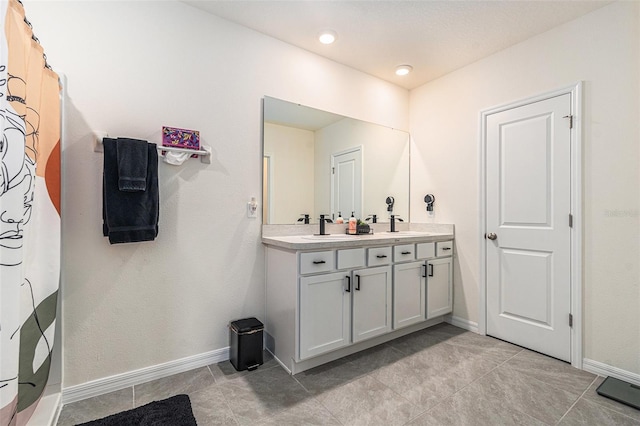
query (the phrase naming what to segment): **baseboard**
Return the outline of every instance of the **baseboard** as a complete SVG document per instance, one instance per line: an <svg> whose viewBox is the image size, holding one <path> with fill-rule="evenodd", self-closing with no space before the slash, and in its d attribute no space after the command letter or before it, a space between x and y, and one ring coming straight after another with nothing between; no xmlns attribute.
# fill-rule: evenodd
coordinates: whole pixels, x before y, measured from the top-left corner
<svg viewBox="0 0 640 426"><path fill-rule="evenodd" d="M229 360L229 347L225 347L220 349L140 369L112 376L99 379L62 389L62 405L105 394L111 392L165 377L224 361Z"/></svg>
<svg viewBox="0 0 640 426"><path fill-rule="evenodd" d="M583 361L583 370L605 377L610 376L619 379L637 386L640 386L640 374L631 372L596 361L584 358Z"/></svg>
<svg viewBox="0 0 640 426"><path fill-rule="evenodd" d="M265 350L267 350L274 358L279 365L290 375L292 374L291 370L272 352L265 346Z"/></svg>
<svg viewBox="0 0 640 426"><path fill-rule="evenodd" d="M476 333L479 333L478 324L477 322L473 322L469 320L459 317L451 315L444 316L445 322L446 322L457 327Z"/></svg>
<svg viewBox="0 0 640 426"><path fill-rule="evenodd" d="M39 401L34 412L27 423L27 425L45 425L56 426L61 410L61 396L60 391L56 393L50 394L42 397Z"/></svg>

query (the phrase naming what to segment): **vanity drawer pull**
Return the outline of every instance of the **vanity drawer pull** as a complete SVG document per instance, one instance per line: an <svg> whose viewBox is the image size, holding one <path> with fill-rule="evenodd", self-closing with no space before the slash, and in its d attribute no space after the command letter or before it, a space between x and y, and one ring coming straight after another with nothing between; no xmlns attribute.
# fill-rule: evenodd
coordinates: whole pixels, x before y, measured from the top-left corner
<svg viewBox="0 0 640 426"><path fill-rule="evenodd" d="M414 244L405 244L401 245L393 246L393 260L396 262L401 261L399 262L404 262L415 259L415 255L416 245Z"/></svg>
<svg viewBox="0 0 640 426"><path fill-rule="evenodd" d="M441 242L437 242L436 245L436 257L447 256L451 256L453 251L453 241L445 241Z"/></svg>
<svg viewBox="0 0 640 426"><path fill-rule="evenodd" d="M392 248L389 246L385 247L367 248L367 266L377 266L389 264L391 262L392 254Z"/></svg>
<svg viewBox="0 0 640 426"><path fill-rule="evenodd" d="M327 250L329 251L300 253L299 261L300 265L300 274L304 275L307 274L314 274L331 271L335 269L335 251Z"/></svg>

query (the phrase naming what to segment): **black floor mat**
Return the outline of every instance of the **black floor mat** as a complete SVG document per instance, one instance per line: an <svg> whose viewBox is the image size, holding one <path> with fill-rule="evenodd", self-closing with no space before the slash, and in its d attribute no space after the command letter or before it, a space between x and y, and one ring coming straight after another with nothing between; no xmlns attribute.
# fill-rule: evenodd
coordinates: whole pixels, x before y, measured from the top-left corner
<svg viewBox="0 0 640 426"><path fill-rule="evenodd" d="M634 385L612 377L607 377L601 385L595 391L600 395L630 406L640 410L640 386Z"/></svg>

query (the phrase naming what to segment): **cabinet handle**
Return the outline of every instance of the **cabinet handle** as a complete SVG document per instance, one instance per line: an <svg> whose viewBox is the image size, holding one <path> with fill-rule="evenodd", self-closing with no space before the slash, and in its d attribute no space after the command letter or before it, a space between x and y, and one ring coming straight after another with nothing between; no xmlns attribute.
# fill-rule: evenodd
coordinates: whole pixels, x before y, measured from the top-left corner
<svg viewBox="0 0 640 426"><path fill-rule="evenodd" d="M377 255L376 257L380 259L385 258L387 258L387 255Z"/></svg>
<svg viewBox="0 0 640 426"><path fill-rule="evenodd" d="M323 260L319 260L321 261L313 261L313 264L324 264L327 262Z"/></svg>
<svg viewBox="0 0 640 426"><path fill-rule="evenodd" d="M404 251L400 253L403 255L407 255L411 254L411 251Z"/></svg>
<svg viewBox="0 0 640 426"><path fill-rule="evenodd" d="M424 264L421 266L424 268L423 272L422 277L426 278L427 277L426 273L427 274L426 268L427 270L427 266L428 265Z"/></svg>
<svg viewBox="0 0 640 426"><path fill-rule="evenodd" d="M360 291L360 275L355 275L357 282L356 280L356 285L355 289L356 291Z"/></svg>
<svg viewBox="0 0 640 426"><path fill-rule="evenodd" d="M351 278L350 276L346 276L347 282L347 287L346 292L351 292Z"/></svg>
<svg viewBox="0 0 640 426"><path fill-rule="evenodd" d="M445 251L451 250L451 247L443 247L442 250Z"/></svg>
<svg viewBox="0 0 640 426"><path fill-rule="evenodd" d="M434 268L433 264L429 264L430 270L428 277L429 275L429 277L433 277L434 275Z"/></svg>

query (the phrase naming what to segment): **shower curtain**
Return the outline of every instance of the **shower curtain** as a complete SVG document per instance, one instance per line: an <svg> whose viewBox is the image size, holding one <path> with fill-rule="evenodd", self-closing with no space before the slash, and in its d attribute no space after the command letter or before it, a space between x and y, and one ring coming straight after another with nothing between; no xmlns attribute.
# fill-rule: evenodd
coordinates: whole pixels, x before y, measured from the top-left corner
<svg viewBox="0 0 640 426"><path fill-rule="evenodd" d="M0 181L0 426L24 425L33 413L48 381L55 330L56 310L60 271L60 92L58 76L46 65L43 49L33 35L30 24L26 21L22 4L16 0L0 0L0 20L2 27L0 38L0 122L2 126Z"/></svg>

